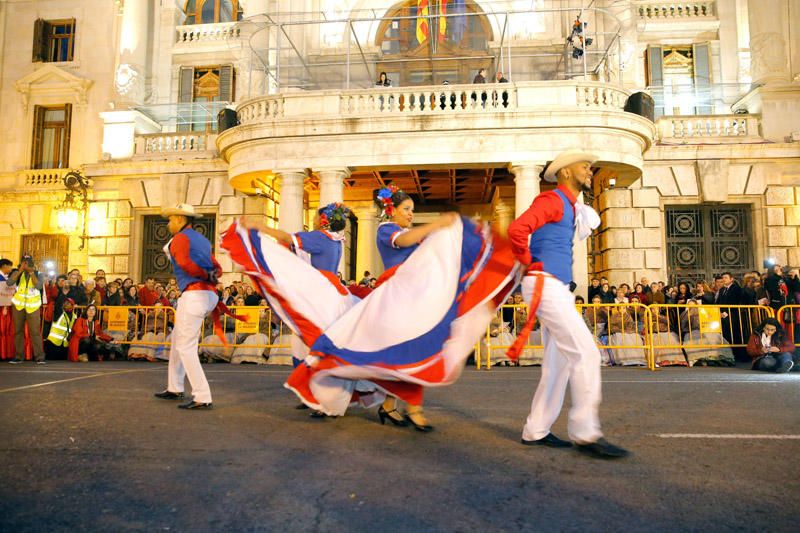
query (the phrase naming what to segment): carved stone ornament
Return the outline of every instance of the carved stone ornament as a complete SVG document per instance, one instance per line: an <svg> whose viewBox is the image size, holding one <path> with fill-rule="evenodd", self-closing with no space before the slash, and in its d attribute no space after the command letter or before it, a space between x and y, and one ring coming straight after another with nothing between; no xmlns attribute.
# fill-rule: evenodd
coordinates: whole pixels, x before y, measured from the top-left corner
<svg viewBox="0 0 800 533"><path fill-rule="evenodd" d="M65 101L70 101L81 107L88 103L88 91L93 86L93 81L75 75L55 65L45 65L24 76L15 82L15 88L21 94L23 108L26 113L31 100L37 96L60 96Z"/></svg>
<svg viewBox="0 0 800 533"><path fill-rule="evenodd" d="M116 90L120 95L125 96L135 97L142 82L139 72L134 67L129 64L124 63L119 65L116 71L114 81Z"/></svg>
<svg viewBox="0 0 800 533"><path fill-rule="evenodd" d="M769 33L762 33L753 37L750 42L752 78L756 81L779 78L787 78L788 63L785 48L785 41L783 35L775 32Z"/></svg>

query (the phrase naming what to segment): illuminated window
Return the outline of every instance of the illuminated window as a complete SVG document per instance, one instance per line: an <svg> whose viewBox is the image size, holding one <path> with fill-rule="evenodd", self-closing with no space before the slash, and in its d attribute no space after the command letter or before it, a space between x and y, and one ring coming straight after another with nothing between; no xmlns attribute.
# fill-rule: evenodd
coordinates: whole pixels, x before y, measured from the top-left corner
<svg viewBox="0 0 800 533"><path fill-rule="evenodd" d="M200 105L192 107L191 128L183 124L180 131L217 131L216 113L209 114L211 110L217 109L213 104L220 103L231 103L234 99L234 70L232 65L223 65L219 66L199 67L182 67L180 73L179 103L211 104L207 106Z"/></svg>
<svg viewBox="0 0 800 533"><path fill-rule="evenodd" d="M187 0L185 4L184 12L186 14L185 25L203 24L238 21L242 19L242 9L238 0Z"/></svg>

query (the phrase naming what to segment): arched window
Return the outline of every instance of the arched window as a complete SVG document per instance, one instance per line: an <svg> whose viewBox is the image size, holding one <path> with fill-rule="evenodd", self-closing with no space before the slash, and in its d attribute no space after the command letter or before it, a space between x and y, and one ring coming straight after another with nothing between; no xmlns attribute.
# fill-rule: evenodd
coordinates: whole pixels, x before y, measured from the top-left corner
<svg viewBox="0 0 800 533"><path fill-rule="evenodd" d="M184 11L186 15L185 25L240 21L242 17L242 9L239 4L239 0L186 0L184 7Z"/></svg>
<svg viewBox="0 0 800 533"><path fill-rule="evenodd" d="M491 70L493 57L488 48L492 35L491 25L481 8L469 0L444 1L436 0L421 3L416 0L405 0L389 9L378 30L376 42L385 61L378 64L378 71L386 71L392 82L403 86L437 84L447 81L451 83L469 83L480 68ZM420 13L421 4L426 11Z"/></svg>

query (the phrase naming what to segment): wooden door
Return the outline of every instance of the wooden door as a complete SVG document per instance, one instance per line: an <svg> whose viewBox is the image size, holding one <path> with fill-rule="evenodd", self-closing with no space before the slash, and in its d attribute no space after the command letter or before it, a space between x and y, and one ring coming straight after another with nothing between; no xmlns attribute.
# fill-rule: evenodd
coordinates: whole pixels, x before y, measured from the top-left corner
<svg viewBox="0 0 800 533"><path fill-rule="evenodd" d="M31 255L39 271L47 275L52 271L57 275L66 273L68 269L69 247L69 238L65 235L41 234L30 234L21 236L20 256L26 254ZM51 269L46 266L48 262L53 262L53 268Z"/></svg>

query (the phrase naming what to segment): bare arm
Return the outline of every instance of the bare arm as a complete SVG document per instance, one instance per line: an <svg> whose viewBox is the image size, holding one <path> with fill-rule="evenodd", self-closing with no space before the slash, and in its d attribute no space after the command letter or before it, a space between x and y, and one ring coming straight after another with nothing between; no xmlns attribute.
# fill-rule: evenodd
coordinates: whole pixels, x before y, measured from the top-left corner
<svg viewBox="0 0 800 533"><path fill-rule="evenodd" d="M452 224L458 219L458 215L452 212L448 212L441 215L438 219L431 223L416 227L400 235L395 239L394 244L399 248L404 248L412 246L420 242L431 233L437 230L448 226Z"/></svg>
<svg viewBox="0 0 800 533"><path fill-rule="evenodd" d="M253 229L270 236L274 238L279 242L283 244L290 245L292 244L292 236L290 233L280 230L268 227L264 224L260 222L247 220L242 220L241 222L244 227L248 229Z"/></svg>

